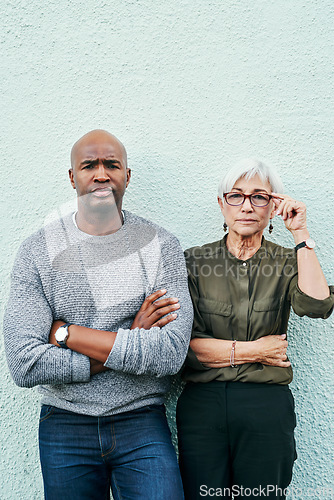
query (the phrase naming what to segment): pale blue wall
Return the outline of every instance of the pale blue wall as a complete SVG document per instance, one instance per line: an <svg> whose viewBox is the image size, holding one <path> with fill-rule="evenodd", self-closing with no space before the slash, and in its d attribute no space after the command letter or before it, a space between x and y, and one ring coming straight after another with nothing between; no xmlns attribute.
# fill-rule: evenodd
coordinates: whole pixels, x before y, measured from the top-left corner
<svg viewBox="0 0 334 500"><path fill-rule="evenodd" d="M220 238L222 221L216 202L216 186L224 167L245 156L260 156L281 169L287 192L307 203L311 233L318 245L317 251L328 279L333 281L332 250L333 200L333 0L121 0L52 1L2 0L0 7L1 76L0 93L2 116L0 128L1 172L1 284L2 309L8 293L9 274L19 243L42 224L47 213L73 196L67 177L69 151L72 144L80 135L93 128L106 128L118 136L127 147L133 176L125 201L125 207L164 225L179 237L184 247ZM332 393L333 389L333 319L316 321L291 317L289 351L296 371L292 388L296 398L298 455L293 484L299 488L331 487L333 475ZM42 498L37 446L38 392L34 390L18 389L11 380L2 354L1 402L0 499L38 499ZM276 221L273 240L289 246L293 243L280 221Z"/></svg>

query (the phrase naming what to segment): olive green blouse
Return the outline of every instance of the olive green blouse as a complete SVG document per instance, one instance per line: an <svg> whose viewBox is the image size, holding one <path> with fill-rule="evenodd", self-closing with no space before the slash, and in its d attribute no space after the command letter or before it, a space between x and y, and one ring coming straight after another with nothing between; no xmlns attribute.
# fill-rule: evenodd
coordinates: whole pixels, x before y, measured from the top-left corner
<svg viewBox="0 0 334 500"><path fill-rule="evenodd" d="M185 252L189 278L189 286L194 308L194 320L192 338L212 338L242 341L255 340L266 335L286 333L291 306L297 315L302 316L306 315L312 318L328 318L333 310L334 298L334 288L330 287L331 293L329 297L323 300L317 300L303 293L298 287L297 262L295 249L287 249L268 241L263 238L261 247L250 259L243 261L233 256L226 248L226 235L223 240L190 249ZM182 375L186 382L207 382L212 380L286 384L292 381L292 367L285 368L264 365L260 363L247 363L236 367L212 368L205 367L197 358L190 347Z"/></svg>

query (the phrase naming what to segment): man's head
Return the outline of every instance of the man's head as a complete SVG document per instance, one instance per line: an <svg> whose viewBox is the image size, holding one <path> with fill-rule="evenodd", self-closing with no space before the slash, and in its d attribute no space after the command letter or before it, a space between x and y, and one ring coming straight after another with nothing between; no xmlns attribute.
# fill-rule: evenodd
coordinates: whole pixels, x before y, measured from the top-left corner
<svg viewBox="0 0 334 500"><path fill-rule="evenodd" d="M121 210L123 197L130 180L131 171L127 166L127 156L126 151L123 145L116 137L104 130L94 130L81 137L73 146L71 152L71 167L69 171L69 175L72 186L76 190L80 205L92 211L107 210L116 204L118 210Z"/></svg>

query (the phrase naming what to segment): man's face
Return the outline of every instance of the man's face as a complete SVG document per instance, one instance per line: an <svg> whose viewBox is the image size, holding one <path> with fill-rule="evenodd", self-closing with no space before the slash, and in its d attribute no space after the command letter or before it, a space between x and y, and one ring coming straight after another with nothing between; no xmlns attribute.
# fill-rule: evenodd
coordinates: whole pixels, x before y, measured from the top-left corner
<svg viewBox="0 0 334 500"><path fill-rule="evenodd" d="M116 204L117 207L120 211L122 204L122 200L127 186L130 180L131 171L127 167L126 153L117 139L110 135L101 131L85 135L78 143L72 156L72 167L69 171L70 180L72 185L76 190L79 198L79 203L92 210L107 210Z"/></svg>

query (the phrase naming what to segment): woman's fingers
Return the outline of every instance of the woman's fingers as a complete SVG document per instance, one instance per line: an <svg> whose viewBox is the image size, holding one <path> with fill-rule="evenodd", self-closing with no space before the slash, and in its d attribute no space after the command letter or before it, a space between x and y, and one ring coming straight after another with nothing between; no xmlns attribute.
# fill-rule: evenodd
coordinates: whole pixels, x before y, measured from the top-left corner
<svg viewBox="0 0 334 500"><path fill-rule="evenodd" d="M290 198L286 198L286 199L279 201L281 202L277 205L276 203L277 208L276 211L276 215L282 215L283 220L285 220L289 217L291 217L295 212L296 214L297 204L298 202Z"/></svg>
<svg viewBox="0 0 334 500"><path fill-rule="evenodd" d="M268 365L284 367L290 366L290 362L286 361L287 357L286 352L287 352L288 344L285 333L281 335L270 335L260 338L255 342L258 342L260 347L261 361L263 364Z"/></svg>
<svg viewBox="0 0 334 500"><path fill-rule="evenodd" d="M300 201L294 199L286 195L276 194L278 193L272 193L272 199L275 205L275 215L281 215L284 222L287 228L291 231L303 229L306 229L306 207L304 203Z"/></svg>
<svg viewBox="0 0 334 500"><path fill-rule="evenodd" d="M289 196L275 193L272 193L272 199L277 209L276 211L277 215L282 214L285 212L295 210L295 211L300 210L305 210L306 208L304 203L300 201L294 199Z"/></svg>
<svg viewBox="0 0 334 500"><path fill-rule="evenodd" d="M283 220L288 220L286 219L291 218L296 215L297 211L297 206L295 201L294 200L286 202L283 209L282 216Z"/></svg>
<svg viewBox="0 0 334 500"><path fill-rule="evenodd" d="M283 195L276 193L271 193L272 197L272 201L273 201L276 207L277 209L281 203L284 199L284 195Z"/></svg>
<svg viewBox="0 0 334 500"><path fill-rule="evenodd" d="M290 361L276 361L278 362L274 362L273 361L272 366L284 367L286 368L291 366L291 365Z"/></svg>

